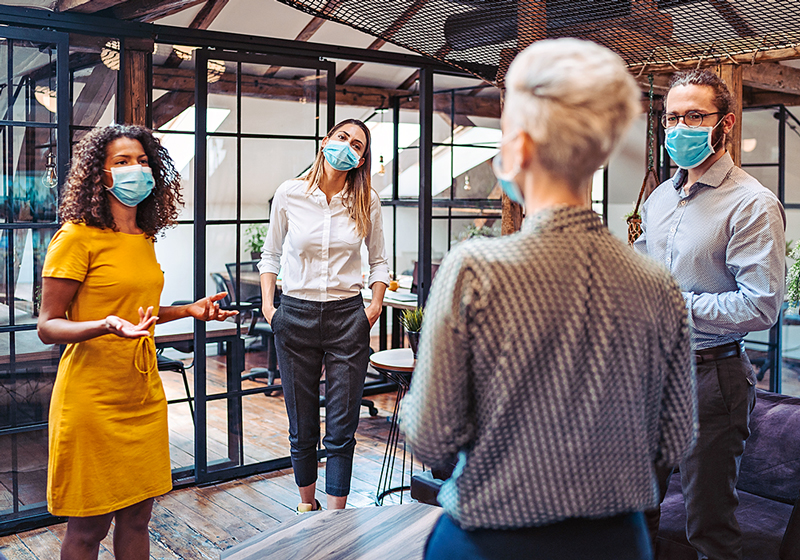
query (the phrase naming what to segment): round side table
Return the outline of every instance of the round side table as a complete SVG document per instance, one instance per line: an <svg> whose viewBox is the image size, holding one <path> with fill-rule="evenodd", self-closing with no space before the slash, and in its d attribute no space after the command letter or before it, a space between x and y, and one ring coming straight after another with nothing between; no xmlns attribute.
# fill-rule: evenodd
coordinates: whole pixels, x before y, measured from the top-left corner
<svg viewBox="0 0 800 560"><path fill-rule="evenodd" d="M404 485L406 454L405 442L403 448L400 486L392 487L392 477L399 440L398 416L401 402L410 385L411 378L415 365L415 360L412 350L407 348L379 351L370 356L370 364L378 371L397 384L396 400L391 419L391 423L376 496L376 503L381 506L385 496L394 492L401 492L400 503L402 503L404 490L410 490L410 478L413 473L413 456L411 456L411 471L409 477L409 485Z"/></svg>

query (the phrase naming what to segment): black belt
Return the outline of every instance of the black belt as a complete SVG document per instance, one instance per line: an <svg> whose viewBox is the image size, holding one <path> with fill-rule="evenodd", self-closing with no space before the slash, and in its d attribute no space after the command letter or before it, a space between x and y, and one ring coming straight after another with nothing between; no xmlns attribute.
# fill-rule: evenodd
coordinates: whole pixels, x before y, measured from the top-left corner
<svg viewBox="0 0 800 560"><path fill-rule="evenodd" d="M732 357L740 356L743 350L740 342L733 342L706 349L698 350L694 352L695 360L696 365L706 362L714 361Z"/></svg>

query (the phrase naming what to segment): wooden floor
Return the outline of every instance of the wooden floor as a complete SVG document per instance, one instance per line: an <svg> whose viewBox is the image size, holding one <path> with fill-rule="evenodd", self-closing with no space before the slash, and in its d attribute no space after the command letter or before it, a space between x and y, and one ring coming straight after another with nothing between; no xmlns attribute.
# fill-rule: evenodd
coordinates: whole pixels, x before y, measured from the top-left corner
<svg viewBox="0 0 800 560"><path fill-rule="evenodd" d="M272 530L280 522L295 518L295 509L299 500L291 468L205 487L193 487L177 490L156 499L150 526L152 559L218 559L220 552L264 531ZM349 507L373 507L389 428L389 418L394 405L394 393L372 396L380 414L373 418L363 408L358 430ZM244 399L245 456L248 463L288 455L286 416L282 396L255 395ZM58 559L61 540L65 534L66 523L0 538L0 550L9 560ZM170 404L170 440L173 466L192 465L192 424L187 403ZM225 452L225 405L209 410L209 460ZM180 375L167 372L162 374L168 399L185 396ZM223 389L224 364L209 362L208 391L217 392ZM319 463L318 496L324 507L325 463ZM100 559L113 559L111 531L102 544ZM262 354L247 353L247 367L261 365ZM391 495L383 502L388 505L399 503L399 495ZM399 461L395 469L395 482L399 481ZM407 491L402 499L405 504L411 500ZM415 472L422 467L417 463L414 467Z"/></svg>

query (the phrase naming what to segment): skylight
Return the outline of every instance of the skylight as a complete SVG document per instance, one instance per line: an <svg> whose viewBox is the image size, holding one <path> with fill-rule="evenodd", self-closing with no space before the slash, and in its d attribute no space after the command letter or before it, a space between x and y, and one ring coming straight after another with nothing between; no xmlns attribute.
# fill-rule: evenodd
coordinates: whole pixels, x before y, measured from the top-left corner
<svg viewBox="0 0 800 560"><path fill-rule="evenodd" d="M433 155L433 176L432 193L434 197L451 187L452 177L458 177L497 155L502 134L499 129L482 127L470 127L454 134L455 147L453 151L449 146L436 148ZM402 169L398 180L400 197L419 197L419 164L415 163L407 168ZM381 197L391 197L391 184L380 192ZM419 125L409 125L415 127L418 133ZM448 139L442 143L449 143Z"/></svg>
<svg viewBox="0 0 800 560"><path fill-rule="evenodd" d="M193 160L195 153L195 135L177 134L164 134L170 132L194 132L195 114L195 107L191 106L157 130L163 134L157 134L162 144L168 151L179 173L186 175L186 168ZM207 108L207 132L216 132L230 113L230 109L218 108Z"/></svg>

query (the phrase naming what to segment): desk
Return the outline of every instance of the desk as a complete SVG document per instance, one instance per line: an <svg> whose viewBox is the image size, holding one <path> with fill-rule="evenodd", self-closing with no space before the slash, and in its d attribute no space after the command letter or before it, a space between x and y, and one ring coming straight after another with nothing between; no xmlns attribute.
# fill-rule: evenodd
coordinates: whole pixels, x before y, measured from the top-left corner
<svg viewBox="0 0 800 560"><path fill-rule="evenodd" d="M392 337L391 348L403 348L403 336L404 330L400 321L400 315L399 311L416 309L417 305L417 295L406 291L402 291L392 292L387 290L384 297L383 306L385 309L389 307L395 310L392 314ZM387 324L386 313L384 309L379 318L379 333L380 345L379 349L382 351L387 349ZM371 303L372 299L372 291L366 288L362 290L362 296L367 304Z"/></svg>
<svg viewBox="0 0 800 560"><path fill-rule="evenodd" d="M224 321L211 321L206 323L206 343L225 343L226 353L226 392L232 393L241 391L241 374L244 369L244 340L240 337L235 323ZM156 325L154 340L157 348L168 348L180 343L194 342L194 318L183 318L170 322ZM241 396L227 396L228 444L228 460L236 465L241 464L242 455L241 442L242 409ZM199 382L195 379L195 399L204 407L206 399L205 378ZM202 398L198 399L197 390L200 386Z"/></svg>
<svg viewBox="0 0 800 560"><path fill-rule="evenodd" d="M403 560L421 560L428 536L442 513L443 509L425 504L416 503L378 508L369 507L308 513L281 524L274 530L251 538L221 553L221 560L258 560L272 558L287 560L325 559L330 560L365 560L380 559Z"/></svg>
<svg viewBox="0 0 800 560"><path fill-rule="evenodd" d="M410 490L410 479L413 474L413 455L411 459L411 470L409 476L409 485L404 485L403 481L405 473L406 449L404 443L400 486L392 487L392 478L399 439L399 432L398 419L401 402L410 385L410 380L416 362L411 349L402 348L376 352L370 358L370 364L378 371L397 384L396 400L391 420L391 424L376 495L376 503L382 506L383 498L387 495L397 491L401 492L400 503L402 504L404 490Z"/></svg>

